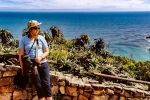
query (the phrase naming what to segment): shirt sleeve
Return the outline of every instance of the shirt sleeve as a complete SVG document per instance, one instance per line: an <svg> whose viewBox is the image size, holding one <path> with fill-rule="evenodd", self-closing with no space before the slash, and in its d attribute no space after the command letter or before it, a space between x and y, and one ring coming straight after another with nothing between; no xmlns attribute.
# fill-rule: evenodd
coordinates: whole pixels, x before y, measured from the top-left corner
<svg viewBox="0 0 150 100"><path fill-rule="evenodd" d="M47 48L48 48L48 46L47 42L43 36L41 36L42 44L42 49Z"/></svg>
<svg viewBox="0 0 150 100"><path fill-rule="evenodd" d="M24 39L22 38L19 42L19 48L24 48L24 41L23 43Z"/></svg>

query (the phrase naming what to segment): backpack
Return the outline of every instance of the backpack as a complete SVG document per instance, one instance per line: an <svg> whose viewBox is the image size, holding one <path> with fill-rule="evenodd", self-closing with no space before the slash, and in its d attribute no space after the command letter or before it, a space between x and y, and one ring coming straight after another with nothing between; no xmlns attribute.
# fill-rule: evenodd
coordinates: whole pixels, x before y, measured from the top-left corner
<svg viewBox="0 0 150 100"><path fill-rule="evenodd" d="M29 81L29 75L22 75L22 70L20 69L22 68L18 69L17 73L14 78L14 84L18 86L20 88L24 89L28 83Z"/></svg>

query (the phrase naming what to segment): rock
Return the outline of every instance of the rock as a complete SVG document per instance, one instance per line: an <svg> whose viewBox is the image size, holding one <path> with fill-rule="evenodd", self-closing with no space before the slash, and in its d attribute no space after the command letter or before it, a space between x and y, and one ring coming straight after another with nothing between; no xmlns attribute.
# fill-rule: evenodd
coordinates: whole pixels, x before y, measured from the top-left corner
<svg viewBox="0 0 150 100"><path fill-rule="evenodd" d="M65 86L65 84L66 86L65 81L61 81L63 82L59 82L57 83L61 86Z"/></svg>
<svg viewBox="0 0 150 100"><path fill-rule="evenodd" d="M13 100L26 100L27 98L27 92L24 90L15 90L13 94Z"/></svg>
<svg viewBox="0 0 150 100"><path fill-rule="evenodd" d="M89 99L83 96L84 95L79 95L78 100L87 100Z"/></svg>
<svg viewBox="0 0 150 100"><path fill-rule="evenodd" d="M39 100L37 95L36 97L35 95L35 98L34 96L32 100Z"/></svg>
<svg viewBox="0 0 150 100"><path fill-rule="evenodd" d="M72 100L78 100L78 97L73 97Z"/></svg>
<svg viewBox="0 0 150 100"><path fill-rule="evenodd" d="M14 77L7 77L5 78L1 78L0 81L0 86L10 85L14 84Z"/></svg>
<svg viewBox="0 0 150 100"><path fill-rule="evenodd" d="M71 100L71 97L67 96L65 96L61 99L64 100Z"/></svg>
<svg viewBox="0 0 150 100"><path fill-rule="evenodd" d="M128 98L128 100L148 100L150 99L146 99L138 98Z"/></svg>
<svg viewBox="0 0 150 100"><path fill-rule="evenodd" d="M121 96L119 100L127 100L125 97Z"/></svg>
<svg viewBox="0 0 150 100"><path fill-rule="evenodd" d="M90 98L90 100L108 100L109 97L106 95L100 96L92 95Z"/></svg>
<svg viewBox="0 0 150 100"><path fill-rule="evenodd" d="M91 84L92 88L95 90L101 90L105 89L106 86L102 84Z"/></svg>
<svg viewBox="0 0 150 100"><path fill-rule="evenodd" d="M101 95L105 92L102 90L94 90L93 89L92 94L97 95Z"/></svg>
<svg viewBox="0 0 150 100"><path fill-rule="evenodd" d="M54 95L58 93L58 85L54 86L51 87L52 93L53 95L54 93Z"/></svg>
<svg viewBox="0 0 150 100"><path fill-rule="evenodd" d="M79 78L76 76L72 76L72 74L65 74L65 77L62 73L56 72L51 73L51 79L52 87L51 87L53 95L58 95L60 100L149 100L150 98L150 91L149 91L142 89L138 89L134 86L129 86L127 85L110 82L108 82L101 84L97 84L97 82L93 80L89 80L86 78ZM15 84L14 86L14 75L16 75L17 69L20 67L14 67L9 65L7 66L3 66L1 63L0 65L0 69L3 69L3 71L0 71L0 100L38 100L37 92L35 87L30 81L27 85L25 89L18 88ZM63 80L62 78L63 76Z"/></svg>
<svg viewBox="0 0 150 100"><path fill-rule="evenodd" d="M3 73L3 77L14 76L17 74L17 71L6 71Z"/></svg>
<svg viewBox="0 0 150 100"><path fill-rule="evenodd" d="M111 99L109 100L119 100L119 96L117 95L113 95Z"/></svg>
<svg viewBox="0 0 150 100"><path fill-rule="evenodd" d="M82 80L85 84L89 84L88 79L87 77L83 77Z"/></svg>
<svg viewBox="0 0 150 100"><path fill-rule="evenodd" d="M6 70L9 71L16 71L21 68L20 66L10 65L5 65Z"/></svg>
<svg viewBox="0 0 150 100"><path fill-rule="evenodd" d="M61 94L65 94L65 87L63 86L62 85L59 89L59 90Z"/></svg>
<svg viewBox="0 0 150 100"><path fill-rule="evenodd" d="M114 86L114 92L117 93L121 93L122 91L122 87L118 86Z"/></svg>
<svg viewBox="0 0 150 100"><path fill-rule="evenodd" d="M0 100L13 100L11 99L12 97L12 93L0 93ZM15 100L15 99L14 98L14 100Z"/></svg>
<svg viewBox="0 0 150 100"><path fill-rule="evenodd" d="M3 74L2 70L1 72L0 70L0 78L2 78Z"/></svg>
<svg viewBox="0 0 150 100"><path fill-rule="evenodd" d="M0 93L12 93L14 90L15 86L11 85L9 86L1 86L0 89ZM0 100L1 100L1 99L0 98Z"/></svg>
<svg viewBox="0 0 150 100"><path fill-rule="evenodd" d="M120 95L127 97L131 97L131 96L127 91L123 90Z"/></svg>
<svg viewBox="0 0 150 100"><path fill-rule="evenodd" d="M92 91L92 89L91 84L84 84L84 91Z"/></svg>
<svg viewBox="0 0 150 100"><path fill-rule="evenodd" d="M83 82L79 82L78 87L79 89L83 89L84 87L84 83Z"/></svg>
<svg viewBox="0 0 150 100"><path fill-rule="evenodd" d="M65 76L66 81L66 85L70 85L71 81L72 81L71 78L72 77Z"/></svg>
<svg viewBox="0 0 150 100"><path fill-rule="evenodd" d="M78 90L80 94L83 94L85 92L81 89Z"/></svg>
<svg viewBox="0 0 150 100"><path fill-rule="evenodd" d="M6 71L6 67L5 69L4 66L0 65L0 71Z"/></svg>
<svg viewBox="0 0 150 100"><path fill-rule="evenodd" d="M56 72L56 75L60 76L59 77L59 81L65 81L65 77L63 73L61 72Z"/></svg>
<svg viewBox="0 0 150 100"><path fill-rule="evenodd" d="M145 97L144 93L135 92L134 95L134 97Z"/></svg>
<svg viewBox="0 0 150 100"><path fill-rule="evenodd" d="M50 79L51 85L58 85L58 81L59 79L58 75L50 75Z"/></svg>
<svg viewBox="0 0 150 100"><path fill-rule="evenodd" d="M0 64L0 68L1 68L6 64L1 63Z"/></svg>
<svg viewBox="0 0 150 100"><path fill-rule="evenodd" d="M110 89L107 88L106 90L106 94L110 95L114 95L114 91Z"/></svg>
<svg viewBox="0 0 150 100"><path fill-rule="evenodd" d="M70 96L77 96L78 94L78 92L76 87L72 87L66 86L66 93Z"/></svg>
<svg viewBox="0 0 150 100"><path fill-rule="evenodd" d="M84 92L83 95L84 97L89 98L91 95L91 93Z"/></svg>
<svg viewBox="0 0 150 100"><path fill-rule="evenodd" d="M78 83L76 82L72 82L71 81L70 86L74 87L78 87Z"/></svg>
<svg viewBox="0 0 150 100"><path fill-rule="evenodd" d="M150 92L146 91L144 91L144 93L146 96L150 96Z"/></svg>

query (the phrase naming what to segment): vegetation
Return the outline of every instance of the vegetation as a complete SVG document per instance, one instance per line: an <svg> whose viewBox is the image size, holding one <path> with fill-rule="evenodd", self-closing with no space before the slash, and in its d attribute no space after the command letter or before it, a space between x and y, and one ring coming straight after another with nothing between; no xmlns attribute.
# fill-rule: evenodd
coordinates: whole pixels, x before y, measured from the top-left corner
<svg viewBox="0 0 150 100"><path fill-rule="evenodd" d="M79 77L88 77L97 78L91 74L94 72L102 73L106 74L118 76L122 77L133 78L148 81L150 81L150 61L145 61L147 62L140 61L138 62L130 58L129 58L122 56L115 56L112 54L107 50L106 51L106 46L107 46L102 38L100 38L94 39L94 43L90 45L90 37L89 35L85 33L83 34L79 37L72 40L68 40L63 37L63 33L57 27L53 26L50 29L51 33L43 31L40 31L39 34L43 35L48 43L50 52L48 57L46 58L49 60L55 60L59 63L55 64L50 64L51 70L60 71L66 73L70 73L78 76ZM0 32L1 45L0 46L0 52L6 53L17 54L18 48L17 50L18 43L15 39L14 41L12 34L11 36L11 32L5 29L1 29ZM0 57L0 63L11 64L19 65L19 63L14 59L8 58ZM23 36L27 33L24 33L24 31L22 36Z"/></svg>

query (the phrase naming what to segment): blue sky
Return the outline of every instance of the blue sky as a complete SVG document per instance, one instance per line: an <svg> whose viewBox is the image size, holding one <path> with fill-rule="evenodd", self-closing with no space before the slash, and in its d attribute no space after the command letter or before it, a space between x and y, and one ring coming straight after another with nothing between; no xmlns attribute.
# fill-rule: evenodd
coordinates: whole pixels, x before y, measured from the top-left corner
<svg viewBox="0 0 150 100"><path fill-rule="evenodd" d="M150 0L0 0L0 10L17 10L24 9L28 10L30 9L39 10L41 9L47 11L45 10L52 11L150 11Z"/></svg>

